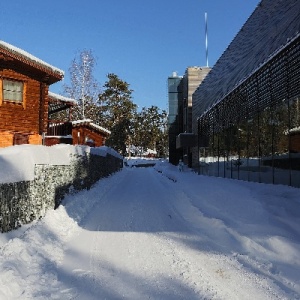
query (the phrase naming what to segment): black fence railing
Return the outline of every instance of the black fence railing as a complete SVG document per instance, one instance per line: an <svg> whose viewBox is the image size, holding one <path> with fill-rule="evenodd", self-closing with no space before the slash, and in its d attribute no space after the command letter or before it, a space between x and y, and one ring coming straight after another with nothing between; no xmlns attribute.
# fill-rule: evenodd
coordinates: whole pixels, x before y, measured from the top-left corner
<svg viewBox="0 0 300 300"><path fill-rule="evenodd" d="M72 133L72 123L70 122L53 121L51 121L53 120L49 121L48 122L47 135L50 136L64 136L71 135Z"/></svg>

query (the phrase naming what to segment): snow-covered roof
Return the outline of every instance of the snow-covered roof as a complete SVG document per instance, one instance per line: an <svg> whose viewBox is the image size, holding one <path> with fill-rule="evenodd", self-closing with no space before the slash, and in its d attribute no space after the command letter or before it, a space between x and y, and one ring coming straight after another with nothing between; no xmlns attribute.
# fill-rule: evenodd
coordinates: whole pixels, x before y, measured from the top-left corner
<svg viewBox="0 0 300 300"><path fill-rule="evenodd" d="M0 41L0 50L4 51L10 56L16 59L26 63L32 66L37 67L37 66L42 69L58 76L62 78L64 75L64 71L61 70L47 63L40 59L21 49L1 40Z"/></svg>
<svg viewBox="0 0 300 300"><path fill-rule="evenodd" d="M296 127L289 130L290 133L300 133L300 126L298 127Z"/></svg>
<svg viewBox="0 0 300 300"><path fill-rule="evenodd" d="M91 119L84 119L82 120L72 121L72 125L74 126L83 125L88 125L97 130L108 134L112 134L110 133L112 132L107 129L103 127L93 123Z"/></svg>
<svg viewBox="0 0 300 300"><path fill-rule="evenodd" d="M69 102L76 104L77 104L77 101L75 99L69 98L63 96L49 91L48 94L48 96L56 100L58 100L62 102L66 102L71 103Z"/></svg>
<svg viewBox="0 0 300 300"><path fill-rule="evenodd" d="M277 54L288 46L292 42L299 37L299 30L300 26L299 19L300 2L296 0L288 0L284 1L278 0L262 0L249 18L219 59L195 92L193 96L193 118L199 117L216 104L221 101L238 86L255 72L272 59Z"/></svg>

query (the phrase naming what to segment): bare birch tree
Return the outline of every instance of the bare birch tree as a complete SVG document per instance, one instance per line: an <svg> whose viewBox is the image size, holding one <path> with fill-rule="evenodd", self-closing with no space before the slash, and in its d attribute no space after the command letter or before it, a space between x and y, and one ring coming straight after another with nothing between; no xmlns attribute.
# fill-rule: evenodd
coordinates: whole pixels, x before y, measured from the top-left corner
<svg viewBox="0 0 300 300"><path fill-rule="evenodd" d="M73 60L69 69L70 77L70 85L64 85L64 93L69 97L78 101L78 105L73 111L73 119L76 120L89 118L95 121L97 119L98 111L98 107L97 102L100 91L100 87L97 81L93 76L93 72L96 65L96 60L91 50L84 50L79 52Z"/></svg>

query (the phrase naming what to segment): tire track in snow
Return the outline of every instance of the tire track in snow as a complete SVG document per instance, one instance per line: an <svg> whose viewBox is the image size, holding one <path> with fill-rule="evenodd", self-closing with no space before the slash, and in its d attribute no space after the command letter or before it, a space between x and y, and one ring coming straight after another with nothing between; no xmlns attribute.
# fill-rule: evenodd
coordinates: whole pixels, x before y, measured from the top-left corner
<svg viewBox="0 0 300 300"><path fill-rule="evenodd" d="M93 289L96 294L106 296L112 288L111 281L119 288L113 292L117 298L130 293L131 297L138 299L145 294L150 297L159 298L162 294L166 296L171 295L175 297L190 295L190 299L199 299L193 290L186 286L173 274L169 274L168 270L172 270L173 261L170 256L165 256L165 241L156 232L171 227L172 222L169 216L170 208L155 190L148 191L157 185L156 178L149 175L148 171L128 170L126 174L127 180L122 175L117 187L113 187L102 200L100 205L94 208L90 219L83 227L90 227L97 214L99 222L93 229L99 233L93 236L90 254L90 274L93 278L94 285ZM150 203L149 198L153 199L157 198L158 202ZM119 190L120 186L124 187L121 196ZM159 208L163 208L162 212Z"/></svg>
<svg viewBox="0 0 300 300"><path fill-rule="evenodd" d="M86 239L86 249L80 247L82 257L88 256L88 271L84 264L79 268L89 285L89 291L78 291L78 299L228 299L251 299L252 294L260 294L262 299L278 299L271 289L268 293L268 281L254 274L249 273L235 258L213 252L207 244L209 237L202 234L202 230L208 230L209 223L203 221L203 214L193 206L187 195L183 193L180 183L175 183L162 176L152 169L140 169L126 169L115 175L113 184L103 195L99 189L98 202L81 225Z"/></svg>

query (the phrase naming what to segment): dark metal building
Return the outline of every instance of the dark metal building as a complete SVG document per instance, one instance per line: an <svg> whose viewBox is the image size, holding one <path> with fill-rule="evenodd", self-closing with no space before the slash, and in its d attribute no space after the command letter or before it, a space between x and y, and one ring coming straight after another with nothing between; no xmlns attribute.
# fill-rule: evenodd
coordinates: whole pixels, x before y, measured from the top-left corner
<svg viewBox="0 0 300 300"><path fill-rule="evenodd" d="M197 147L193 147L193 167L198 168L200 174L277 184L285 184L300 187L300 37L300 0L262 0L207 76L203 82L193 94L193 131L198 137Z"/></svg>
<svg viewBox="0 0 300 300"><path fill-rule="evenodd" d="M172 76L168 77L168 101L169 105L168 122L168 127L169 149L169 162L175 165L178 165L179 160L182 156L182 151L177 149L176 148L176 138L179 133L182 132L183 125L182 120L182 101L183 103L182 94L182 77L178 76L175 71Z"/></svg>

